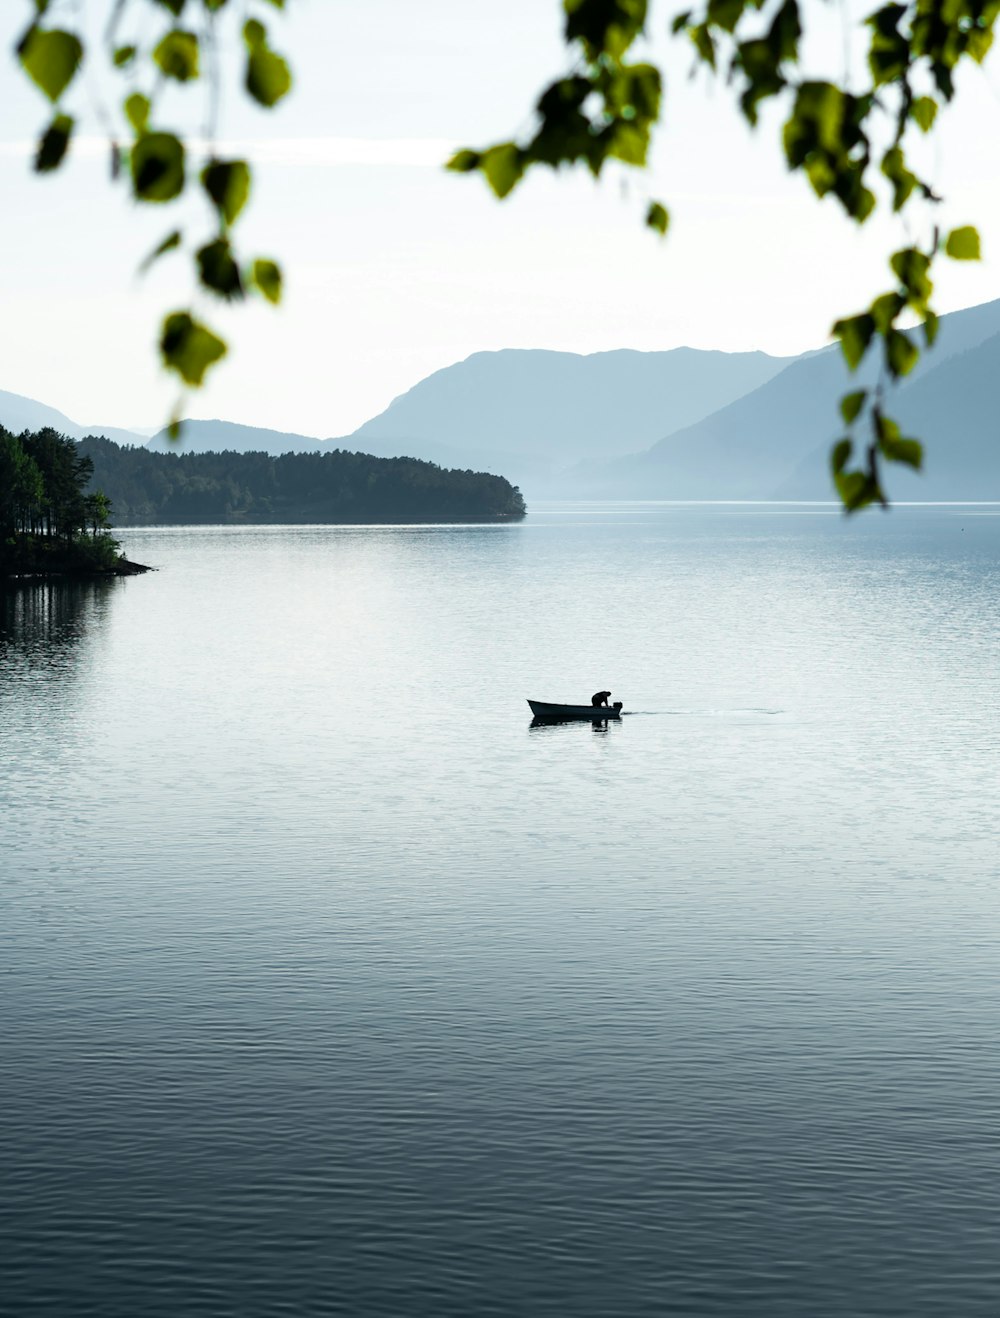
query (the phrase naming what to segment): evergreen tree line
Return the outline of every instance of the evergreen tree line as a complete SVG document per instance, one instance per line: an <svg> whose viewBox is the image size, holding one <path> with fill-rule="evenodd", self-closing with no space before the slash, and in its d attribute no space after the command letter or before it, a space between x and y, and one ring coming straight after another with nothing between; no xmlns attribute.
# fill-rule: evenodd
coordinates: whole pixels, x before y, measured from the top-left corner
<svg viewBox="0 0 1000 1318"><path fill-rule="evenodd" d="M0 575L53 571L79 572L112 570L119 561L119 546L109 532L110 502L102 490L94 486L94 461L77 443L50 428L15 435L0 427Z"/></svg>
<svg viewBox="0 0 1000 1318"><path fill-rule="evenodd" d="M480 522L520 518L526 510L520 491L501 476L446 469L429 462L408 458L382 458L337 449L326 453L289 453L276 457L260 452L161 453L142 448L124 447L104 438L88 437L77 444L80 458L93 464L91 487L101 489L112 502L114 525L192 524Z"/></svg>

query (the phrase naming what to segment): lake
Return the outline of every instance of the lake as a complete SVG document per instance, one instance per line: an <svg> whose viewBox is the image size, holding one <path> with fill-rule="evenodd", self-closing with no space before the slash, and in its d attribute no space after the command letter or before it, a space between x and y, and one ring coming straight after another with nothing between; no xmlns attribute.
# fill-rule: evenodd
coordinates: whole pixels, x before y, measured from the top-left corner
<svg viewBox="0 0 1000 1318"><path fill-rule="evenodd" d="M103 584L24 587L3 599L0 621L2 1068L0 1072L0 1291L11 1314L97 1316L445 1315L994 1316L1000 1308L1000 724L1000 507L904 507L847 521L825 506L546 505L512 526L143 529L121 533L128 555L158 572ZM532 726L525 698L585 702L600 687L625 703L621 723Z"/></svg>

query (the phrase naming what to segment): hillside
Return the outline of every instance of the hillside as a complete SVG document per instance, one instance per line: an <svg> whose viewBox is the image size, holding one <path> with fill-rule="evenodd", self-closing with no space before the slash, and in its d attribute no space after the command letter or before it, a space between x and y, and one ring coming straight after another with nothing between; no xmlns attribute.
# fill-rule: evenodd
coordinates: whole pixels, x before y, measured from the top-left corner
<svg viewBox="0 0 1000 1318"><path fill-rule="evenodd" d="M323 439L218 420L188 421L181 453L328 454L342 448L367 453L374 459L412 458L446 468L492 472L549 497L678 498L830 498L832 493L827 470L828 445L839 433L837 402L842 393L875 380L874 359L857 377L848 374L836 345L795 358L777 359L758 353L730 354L683 349L651 354L625 350L583 356L535 349L478 353L424 379L346 439ZM993 471L996 448L988 384L997 361L1000 300L942 317L938 343L891 398L890 411L927 442L929 458L924 478L893 469L888 491L897 498L981 498L981 476ZM76 438L95 432L37 401L0 392L0 422L14 432L49 425ZM176 457L178 450L162 432L147 442L149 451ZM144 437L108 428L95 428L110 439L145 446Z"/></svg>
<svg viewBox="0 0 1000 1318"><path fill-rule="evenodd" d="M1000 414L997 409L996 379L1000 376L1000 333L976 347L949 357L903 388L893 410L905 433L918 434L925 444L926 464L922 475L895 468L889 478L889 494L901 500L1000 500ZM786 479L773 490L777 498L830 498L826 450L818 447L804 457Z"/></svg>
<svg viewBox="0 0 1000 1318"><path fill-rule="evenodd" d="M425 378L344 441L366 450L389 443L423 457L431 445L445 447L458 460L502 470L519 479L539 482L580 461L640 451L668 431L689 425L776 376L790 361L756 353L727 354L683 348L665 352L612 351L588 355L536 350L481 352Z"/></svg>
<svg viewBox="0 0 1000 1318"><path fill-rule="evenodd" d="M180 451L197 453L213 451L314 452L338 445L383 457L411 456L446 466L491 471L537 487L559 488L555 474L588 458L638 451L673 427L688 424L773 377L789 361L756 353L730 354L682 348L668 352L613 351L588 356L541 350L508 350L478 353L427 377L346 438L325 440L215 420L186 422ZM151 450L175 451L164 430L148 442Z"/></svg>
<svg viewBox="0 0 1000 1318"><path fill-rule="evenodd" d="M85 426L71 419L56 409L28 397L0 390L0 425L12 434L19 434L24 431L37 432L48 428L74 439L79 439L88 434L99 433L120 443L141 445L146 442L144 436L120 428L99 426Z"/></svg>
<svg viewBox="0 0 1000 1318"><path fill-rule="evenodd" d="M830 442L841 433L836 402L844 391L873 383L877 368L872 360L856 375L849 375L836 346L795 361L779 375L751 393L696 423L667 436L641 455L576 470L567 483L567 492L579 496L599 493L619 498L744 499L832 497L826 458ZM986 393L996 348L990 346L1000 331L1000 301L943 317L938 343L896 393L889 406L890 412L928 443L928 472L922 479L894 469L890 475L890 492L901 498L983 497L975 472L992 470L997 465Z"/></svg>
<svg viewBox="0 0 1000 1318"><path fill-rule="evenodd" d="M187 420L180 441L172 441L164 429L151 438L146 445L151 451L175 453L239 452L261 452L276 456L286 453L327 452L340 447L352 449L356 447L351 441L338 438L321 439L292 432L284 432L220 420ZM364 451L378 457L414 457L446 467L456 468L470 465L463 461L463 454L433 443L421 444L417 453L416 446L387 442L372 441L365 444Z"/></svg>
<svg viewBox="0 0 1000 1318"><path fill-rule="evenodd" d="M329 447L336 447L336 441L330 442L291 432L283 432L219 420L189 420L184 423L181 441L172 441L165 428L148 440L146 446L150 451L168 453L198 453L227 451L240 453L255 452L275 456L285 453L319 452Z"/></svg>
<svg viewBox="0 0 1000 1318"><path fill-rule="evenodd" d="M524 503L518 490L502 477L468 471L450 471L412 459L385 459L340 450L273 457L264 453L156 453L144 448L125 448L103 438L90 437L78 442L80 454L94 463L89 489L102 491L110 499L113 525L314 523L319 524L486 522L514 519L524 516Z"/></svg>

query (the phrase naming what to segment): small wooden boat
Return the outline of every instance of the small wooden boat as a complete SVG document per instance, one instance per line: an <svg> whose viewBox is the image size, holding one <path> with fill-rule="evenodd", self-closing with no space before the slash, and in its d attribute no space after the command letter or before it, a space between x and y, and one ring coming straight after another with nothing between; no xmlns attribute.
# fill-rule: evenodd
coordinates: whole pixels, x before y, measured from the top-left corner
<svg viewBox="0 0 1000 1318"><path fill-rule="evenodd" d="M534 701L529 699L527 702L535 718L554 721L583 719L594 720L619 719L621 715L621 702L616 702L613 706L573 705Z"/></svg>

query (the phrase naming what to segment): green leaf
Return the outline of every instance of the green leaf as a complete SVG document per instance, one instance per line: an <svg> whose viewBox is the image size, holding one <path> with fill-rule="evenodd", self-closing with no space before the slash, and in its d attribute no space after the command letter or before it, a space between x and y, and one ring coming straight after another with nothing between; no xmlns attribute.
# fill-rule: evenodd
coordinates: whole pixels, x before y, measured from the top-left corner
<svg viewBox="0 0 1000 1318"><path fill-rule="evenodd" d="M520 150L512 141L492 147L483 153L481 167L491 188L498 198L502 198L509 194L523 174L523 164Z"/></svg>
<svg viewBox="0 0 1000 1318"><path fill-rule="evenodd" d="M131 63L134 59L137 53L137 47L134 45L125 45L115 49L113 56L114 65L119 68L124 67Z"/></svg>
<svg viewBox="0 0 1000 1318"><path fill-rule="evenodd" d="M873 427L879 444L896 442L901 436L900 427L893 419L887 416L876 406L872 412Z"/></svg>
<svg viewBox="0 0 1000 1318"><path fill-rule="evenodd" d="M603 143L603 151L596 155L589 162L594 173L598 173L604 159L618 159L637 167L643 166L646 162L649 140L648 133L637 127L633 122L626 120L619 120L610 127Z"/></svg>
<svg viewBox="0 0 1000 1318"><path fill-rule="evenodd" d="M174 29L165 35L152 52L152 58L166 77L182 82L198 79L199 74L199 44L197 34L180 29Z"/></svg>
<svg viewBox="0 0 1000 1318"><path fill-rule="evenodd" d="M802 30L797 0L784 0L774 19L766 39L780 62L797 60L799 41L802 35Z"/></svg>
<svg viewBox="0 0 1000 1318"><path fill-rule="evenodd" d="M646 216L646 225L657 232L662 236L666 235L669 224L669 214L666 208L659 202L652 202L649 206Z"/></svg>
<svg viewBox="0 0 1000 1318"><path fill-rule="evenodd" d="M453 171L467 173L472 172L480 167L482 156L480 152L468 149L463 149L455 153L447 163L446 168Z"/></svg>
<svg viewBox="0 0 1000 1318"><path fill-rule="evenodd" d="M871 94L859 97L848 94L830 82L807 81L798 86L790 115L783 128L783 141L787 162L792 169L803 169L814 191L821 197L833 193L847 214L861 224L875 209L876 198L864 181L870 155L870 143L865 130L866 120L874 102Z"/></svg>
<svg viewBox="0 0 1000 1318"><path fill-rule="evenodd" d="M888 460L905 464L918 471L922 468L923 456L923 445L915 439L892 437L879 442L880 450Z"/></svg>
<svg viewBox="0 0 1000 1318"><path fill-rule="evenodd" d="M683 11L674 17L671 24L671 32L676 35L686 28L689 24L692 16L692 11Z"/></svg>
<svg viewBox="0 0 1000 1318"><path fill-rule="evenodd" d="M975 227L971 226L964 226L953 230L948 234L945 244L945 253L954 260L981 260L980 236Z"/></svg>
<svg viewBox="0 0 1000 1318"><path fill-rule="evenodd" d="M157 203L170 201L182 192L185 182L185 153L183 143L175 136L167 132L140 133L130 153L130 161L134 194L138 200Z"/></svg>
<svg viewBox="0 0 1000 1318"><path fill-rule="evenodd" d="M937 314L928 309L923 326L926 347L932 347L936 340L939 328L939 318Z"/></svg>
<svg viewBox="0 0 1000 1318"><path fill-rule="evenodd" d="M834 483L845 509L849 512L858 510L873 501L869 486L869 481L864 473L857 471L834 474Z"/></svg>
<svg viewBox="0 0 1000 1318"><path fill-rule="evenodd" d="M984 30L973 28L968 32L967 43L967 50L970 57L978 63L981 64L993 46L994 34L992 30ZM994 8L992 12L995 17L996 12ZM992 7L987 6L987 11Z"/></svg>
<svg viewBox="0 0 1000 1318"><path fill-rule="evenodd" d="M132 93L126 99L123 106L125 115L136 134L142 134L146 129L151 108L150 100L145 96L139 93Z"/></svg>
<svg viewBox="0 0 1000 1318"><path fill-rule="evenodd" d="M934 124L938 108L937 102L930 96L919 96L913 102L910 109L910 115L924 133L928 133Z"/></svg>
<svg viewBox="0 0 1000 1318"><path fill-rule="evenodd" d="M292 82L290 70L286 61L264 44L259 44L252 49L248 57L245 81L246 90L260 105L271 108L289 92Z"/></svg>
<svg viewBox="0 0 1000 1318"><path fill-rule="evenodd" d="M54 118L40 140L34 161L35 172L49 172L58 168L64 158L68 148L74 124L73 117L58 113Z"/></svg>
<svg viewBox="0 0 1000 1318"><path fill-rule="evenodd" d="M28 75L52 102L57 101L76 74L83 58L83 47L78 38L71 33L60 30L43 30L33 25L27 32L18 47L18 52L22 66Z"/></svg>
<svg viewBox="0 0 1000 1318"><path fill-rule="evenodd" d="M834 477L841 474L851 456L853 445L850 438L845 437L834 444L830 454L831 471Z"/></svg>
<svg viewBox="0 0 1000 1318"><path fill-rule="evenodd" d="M868 446L866 470L844 471L849 453L845 450L842 441L834 447L832 466L834 483L847 512L854 512L877 501L886 506L886 500L880 486L876 446Z"/></svg>
<svg viewBox="0 0 1000 1318"><path fill-rule="evenodd" d="M647 0L563 0L563 7L566 17L564 36L567 42L580 41L589 60L595 61L603 55L618 61L629 46L642 32L646 18Z"/></svg>
<svg viewBox="0 0 1000 1318"><path fill-rule="evenodd" d="M924 312L933 289L932 282L929 277L931 258L916 248L904 248L894 253L890 259L890 266L906 290L907 300L916 310Z"/></svg>
<svg viewBox="0 0 1000 1318"><path fill-rule="evenodd" d="M893 184L893 210L898 212L904 207L918 182L917 177L906 166L904 152L898 147L892 147L884 154L881 166L882 174Z"/></svg>
<svg viewBox="0 0 1000 1318"><path fill-rule="evenodd" d="M159 346L165 367L175 372L189 385L200 386L209 367L226 355L227 349L225 342L205 326L195 320L186 312L171 313L165 318Z"/></svg>
<svg viewBox="0 0 1000 1318"><path fill-rule="evenodd" d="M219 211L226 225L233 225L249 198L251 178L251 171L246 161L240 160L221 161L213 159L202 172L201 179L206 192Z"/></svg>
<svg viewBox="0 0 1000 1318"><path fill-rule="evenodd" d="M905 36L899 32L898 25L907 15L906 5L891 3L884 6L864 21L873 29L869 51L868 62L876 86L903 81L907 75L911 56L909 43Z"/></svg>
<svg viewBox="0 0 1000 1318"><path fill-rule="evenodd" d="M716 62L715 43L707 24L703 23L686 29L690 38L694 45L700 59L715 70Z"/></svg>
<svg viewBox="0 0 1000 1318"><path fill-rule="evenodd" d="M834 324L832 332L840 341L845 360L852 371L857 368L866 353L875 331L875 324L871 315L863 314L840 320Z"/></svg>
<svg viewBox="0 0 1000 1318"><path fill-rule="evenodd" d="M846 425L851 425L861 412L867 397L867 390L860 390L842 396L840 403L840 411Z"/></svg>
<svg viewBox="0 0 1000 1318"><path fill-rule="evenodd" d="M182 234L180 230L175 230L168 235L142 262L139 268L140 272L144 272L162 255L180 246L182 239Z"/></svg>
<svg viewBox="0 0 1000 1318"><path fill-rule="evenodd" d="M732 33L743 14L745 7L745 0L708 0L707 11L707 18L710 25L720 28L728 33Z"/></svg>
<svg viewBox="0 0 1000 1318"><path fill-rule="evenodd" d="M919 359L919 350L906 333L892 328L886 335L885 344L886 358L890 373L895 378L907 375Z"/></svg>
<svg viewBox="0 0 1000 1318"><path fill-rule="evenodd" d="M274 261L260 258L254 261L251 268L251 278L253 283L268 301L274 304L279 304L282 294L283 282L280 268Z"/></svg>
<svg viewBox="0 0 1000 1318"><path fill-rule="evenodd" d="M202 285L226 300L242 299L244 292L238 265L233 257L229 239L219 238L199 249L195 255Z"/></svg>
<svg viewBox="0 0 1000 1318"><path fill-rule="evenodd" d="M905 300L899 293L891 292L879 296L873 301L869 310L876 330L879 334L886 335L896 318L906 305Z"/></svg>
<svg viewBox="0 0 1000 1318"><path fill-rule="evenodd" d="M865 222L875 209L876 205L875 195L868 188L856 186L856 178L849 177L843 188L845 196L841 196L841 190L834 189L843 202L848 214L860 224Z"/></svg>

